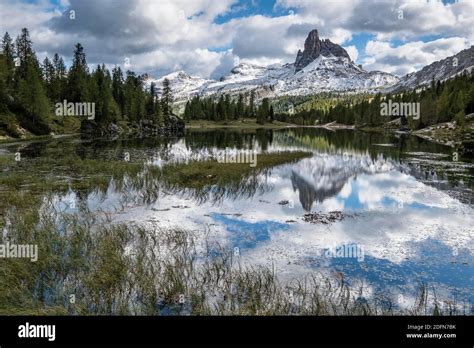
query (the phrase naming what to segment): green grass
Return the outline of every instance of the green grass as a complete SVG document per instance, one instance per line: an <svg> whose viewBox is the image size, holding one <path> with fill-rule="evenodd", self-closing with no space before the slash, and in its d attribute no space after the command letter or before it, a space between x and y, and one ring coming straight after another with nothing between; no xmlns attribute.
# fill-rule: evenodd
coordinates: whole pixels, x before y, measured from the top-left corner
<svg viewBox="0 0 474 348"><path fill-rule="evenodd" d="M66 147L56 146L52 149L46 148L40 157L31 158L23 157L19 163L14 160L13 155L0 156L0 165L3 171L0 180L0 243L38 244L39 256L37 263L22 259L0 259L0 315L159 315L167 313L201 315L388 315L400 312L389 299L377 297L360 301L357 294L361 289L351 287L341 278L320 277L313 273L284 281L275 273L272 265L250 266L235 257L230 246L218 244L211 236L203 238L207 231L190 231L172 227L164 229L146 227L135 223L114 224L108 213L88 211L84 204L78 204L79 212L74 215L55 212L52 207L53 195L64 193L71 189L82 194L82 203L89 192L100 190L104 193L112 179L118 191L141 203L155 202L161 189L160 182L176 190L190 190L200 197L205 195L252 194L261 187L257 176L263 175L276 166L297 161L311 154L306 152L263 153L257 157L257 165L254 169L247 164L221 163L210 161L166 165L161 169L136 162L82 158ZM420 298L416 306L403 314L431 314L433 305L439 314L461 314L448 305L427 302L427 287L420 287ZM75 296L75 303L70 303L71 295Z"/></svg>
<svg viewBox="0 0 474 348"><path fill-rule="evenodd" d="M272 168L276 166L294 162L311 155L309 152L282 152L280 153L263 153L257 156L257 165L253 168L247 163L220 163L215 160L201 161L194 161L189 163L173 164L165 166L161 172L165 190L175 193L181 193L199 202L210 201L214 203L218 203L225 199L233 199L251 197L258 193L264 193L272 188L265 180L260 177L269 175Z"/></svg>
<svg viewBox="0 0 474 348"><path fill-rule="evenodd" d="M197 232L172 227L165 229L149 228L136 224L114 224L104 215L83 211L80 216L53 213L49 208L40 213L32 206L20 215L9 215L10 225L0 243L7 239L20 243L38 244L39 256L37 263L22 259L0 259L0 315L160 315L165 313L179 315L368 315L417 314L465 314L436 300L428 302L428 286L421 284L419 291L419 298L414 307L402 312L385 295L361 299L362 288L351 287L342 276L335 278L310 273L283 281L275 272L272 265L250 266L234 255L231 247L221 245L210 237L198 238ZM71 295L76 298L71 302Z"/></svg>
<svg viewBox="0 0 474 348"><path fill-rule="evenodd" d="M199 199L207 199L212 191L214 200L230 195L237 196L253 195L257 190L266 189L257 176L265 173L273 167L281 164L293 162L311 154L303 152L289 152L268 154L264 153L257 156L257 164L255 169L248 164L231 164L214 161L192 162L185 164L170 164L160 168L143 164L143 159L135 158L133 162L126 162L113 155L97 159L79 157L74 148L58 145L53 147L45 147L38 157L28 157L22 154L20 162L15 161L14 153L0 155L0 163L2 170L0 177L0 215L9 209L23 207L25 201L17 198L29 193L38 200L55 193L61 195L73 190L84 197L93 192L102 194L106 192L112 180L117 191L122 193L124 202L131 201L138 204L150 204L157 200L163 184L169 192L186 192Z"/></svg>
<svg viewBox="0 0 474 348"><path fill-rule="evenodd" d="M305 152L300 151L296 152L290 152L268 153L257 154L257 162L255 167L251 167L248 163L220 163L216 160L200 161L165 166L163 169L164 176L170 185L179 185L195 189L201 189L207 186L217 185L222 186L232 183L240 182L250 175L260 173L272 167L300 160L300 159L311 156L311 152Z"/></svg>

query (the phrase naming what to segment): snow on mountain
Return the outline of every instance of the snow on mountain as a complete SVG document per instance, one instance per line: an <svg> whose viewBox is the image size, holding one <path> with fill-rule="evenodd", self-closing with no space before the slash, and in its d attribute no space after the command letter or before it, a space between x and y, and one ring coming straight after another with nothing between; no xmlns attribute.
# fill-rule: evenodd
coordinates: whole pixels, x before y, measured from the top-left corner
<svg viewBox="0 0 474 348"><path fill-rule="evenodd" d="M459 74L463 73L465 71L472 72L474 65L474 45L469 48L462 51L455 55L433 63L416 72L408 74L401 78L398 84L392 87L391 90L398 90L410 88L414 88L418 86L426 85L430 84L432 80L441 81L452 78Z"/></svg>
<svg viewBox="0 0 474 348"><path fill-rule="evenodd" d="M148 79L145 81L145 85L148 89L153 81L156 85L157 95L160 97L164 79L168 79L170 81L170 85L174 95L175 101L184 101L192 96L200 93L201 87L211 81L202 78L190 75L183 71L178 71L162 77L156 80L152 79Z"/></svg>
<svg viewBox="0 0 474 348"><path fill-rule="evenodd" d="M367 91L374 91L382 87L393 86L399 81L398 77L382 72L367 72L352 62L344 48L327 40L320 40L317 30L312 30L305 42L305 48L303 52L298 52L295 63L265 67L246 63L242 63L232 69L228 75L222 77L219 81L209 80L191 76L182 71L170 74L154 81L160 88L164 78L169 78L175 97L175 101L181 103L196 95L207 96L227 94L235 96L241 93L248 93L255 90L257 99L290 95L305 95L328 91L350 92Z"/></svg>
<svg viewBox="0 0 474 348"><path fill-rule="evenodd" d="M367 72L356 65L346 57L336 57L332 55L326 56L320 55L319 57L286 80L280 86L280 95L302 95L311 94L328 91L353 92L363 90L374 90L380 87L394 84L398 82L398 78L392 75L381 72Z"/></svg>

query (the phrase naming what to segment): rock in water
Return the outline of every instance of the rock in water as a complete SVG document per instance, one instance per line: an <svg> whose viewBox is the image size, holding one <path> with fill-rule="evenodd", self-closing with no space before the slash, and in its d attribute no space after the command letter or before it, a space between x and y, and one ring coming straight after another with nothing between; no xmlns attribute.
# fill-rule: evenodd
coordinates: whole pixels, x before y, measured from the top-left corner
<svg viewBox="0 0 474 348"><path fill-rule="evenodd" d="M165 136L174 136L179 137L184 136L185 132L185 122L179 117L174 115L170 115L167 119L164 126L159 129L159 134Z"/></svg>

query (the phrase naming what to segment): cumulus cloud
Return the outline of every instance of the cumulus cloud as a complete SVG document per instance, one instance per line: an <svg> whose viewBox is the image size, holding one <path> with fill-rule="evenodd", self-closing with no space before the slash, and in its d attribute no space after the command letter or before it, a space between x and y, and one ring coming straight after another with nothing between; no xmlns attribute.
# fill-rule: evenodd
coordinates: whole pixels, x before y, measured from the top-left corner
<svg viewBox="0 0 474 348"><path fill-rule="evenodd" d="M351 46L344 47L347 52L352 60L352 61L356 62L358 57L358 49L354 46L353 45Z"/></svg>
<svg viewBox="0 0 474 348"><path fill-rule="evenodd" d="M0 0L0 29L14 36L25 26L29 27L34 46L40 57L58 52L69 62L75 42L82 42L90 64L105 63L110 66L123 63L126 58L130 61L130 68L140 73L147 72L158 77L176 70L182 70L204 77L218 78L231 69L236 62L243 61L264 65L293 62L309 31L317 27L321 36L344 46L353 60L363 63L365 68L374 69L400 74L418 69L424 65L453 54L470 45L474 40L472 29L474 12L472 0L461 0L447 4L437 1L415 0L354 0L350 1L332 0L277 0L274 6L275 15L261 14L257 5L237 0L101 0L63 0L56 2L45 0L26 2L19 0ZM354 41L358 34L367 34L371 41L362 43ZM70 11L74 11L75 18L71 20ZM225 21L216 20L225 16Z"/></svg>
<svg viewBox="0 0 474 348"><path fill-rule="evenodd" d="M379 70L388 72L399 75L403 75L420 69L425 66L434 62L455 54L464 49L469 47L467 40L459 37L435 40L428 42L416 41L407 43L396 47L385 41L369 41L365 48L366 57L363 62L365 68L371 70Z"/></svg>
<svg viewBox="0 0 474 348"><path fill-rule="evenodd" d="M296 0L278 0L276 6L287 8L298 8L301 16L307 19L316 19L323 23L329 37L335 29L344 29L352 33L369 32L378 35L378 39L387 38L409 38L426 35L459 35L473 39L472 27L474 20L474 3L470 0L457 0L452 3L444 3L438 0L358 0L344 1L336 0L318 1Z"/></svg>

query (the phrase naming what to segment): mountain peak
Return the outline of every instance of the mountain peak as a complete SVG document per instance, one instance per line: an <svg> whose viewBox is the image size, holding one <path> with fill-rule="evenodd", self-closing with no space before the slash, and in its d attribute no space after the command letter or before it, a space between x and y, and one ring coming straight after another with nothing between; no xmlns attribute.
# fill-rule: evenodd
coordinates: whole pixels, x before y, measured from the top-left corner
<svg viewBox="0 0 474 348"><path fill-rule="evenodd" d="M312 62L321 55L326 56L334 55L333 56L346 58L350 60L349 56L345 49L338 45L333 43L329 39L321 40L319 37L319 33L317 29L313 29L308 35L305 41L304 47L304 51L299 50L296 59L295 64L296 72L302 69Z"/></svg>

